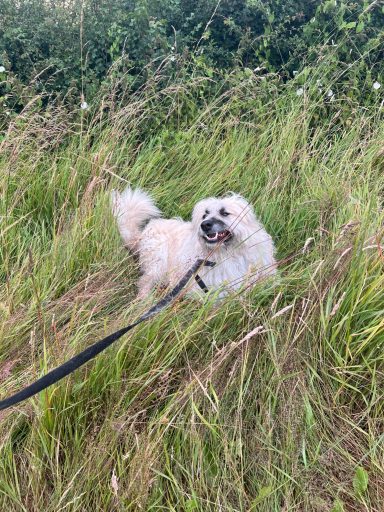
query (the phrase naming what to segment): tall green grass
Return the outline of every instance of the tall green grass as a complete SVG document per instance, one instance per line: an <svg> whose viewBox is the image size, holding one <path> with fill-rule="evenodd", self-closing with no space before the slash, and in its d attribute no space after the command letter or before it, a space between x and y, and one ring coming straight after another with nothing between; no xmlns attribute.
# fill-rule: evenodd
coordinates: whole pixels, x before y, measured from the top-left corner
<svg viewBox="0 0 384 512"><path fill-rule="evenodd" d="M146 305L135 301L138 264L123 248L110 212L109 191L130 184L150 190L166 216L179 215L187 219L197 199L233 190L246 196L275 241L281 265L279 283L263 282L250 292L226 299L218 308L210 302L178 301L155 319L143 325L71 377L1 415L0 436L0 509L6 511L166 510L171 511L380 511L384 503L383 394L383 362L384 358L382 214L384 128L379 111L356 106L345 121L342 100L336 100L327 111L324 98L298 97L293 90L266 99L261 89L244 86L226 92L198 110L190 107L198 83L156 92L143 91L118 108L106 98L101 109L74 122L59 106L45 114L26 109L9 129L3 141L0 162L1 211L0 360L1 398L9 395L106 334L136 318Z"/></svg>

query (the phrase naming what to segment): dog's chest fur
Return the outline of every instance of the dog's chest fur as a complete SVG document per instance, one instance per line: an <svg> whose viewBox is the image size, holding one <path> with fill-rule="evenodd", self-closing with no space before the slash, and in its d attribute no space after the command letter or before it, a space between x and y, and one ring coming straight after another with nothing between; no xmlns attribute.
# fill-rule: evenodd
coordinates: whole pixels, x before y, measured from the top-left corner
<svg viewBox="0 0 384 512"><path fill-rule="evenodd" d="M216 289L221 286L235 288L241 287L250 271L251 263L244 255L234 255L229 252L225 254L225 248L219 257L208 257L208 259L216 263L215 267L207 267L200 271L199 274L208 288Z"/></svg>

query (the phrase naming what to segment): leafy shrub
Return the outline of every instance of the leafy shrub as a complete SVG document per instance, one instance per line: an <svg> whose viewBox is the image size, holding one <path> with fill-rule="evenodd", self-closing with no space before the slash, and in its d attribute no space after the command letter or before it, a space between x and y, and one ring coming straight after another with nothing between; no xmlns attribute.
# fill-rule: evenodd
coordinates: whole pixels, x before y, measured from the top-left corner
<svg viewBox="0 0 384 512"><path fill-rule="evenodd" d="M80 104L80 96L92 99L106 81L122 79L121 88L135 90L152 77L155 72L167 63L168 80L183 75L226 77L236 69L253 70L258 74L277 72L283 81L292 78L296 72L323 62L324 80L334 83L353 100L369 101L374 82L382 83L384 76L384 59L383 42L384 8L378 3L326 0L221 0L199 0L195 3L184 0L52 0L3 0L0 6L0 63L7 71L0 73L0 102L4 107L4 111L21 109L34 94L41 94L43 103L47 103L51 94L62 96L67 102Z"/></svg>

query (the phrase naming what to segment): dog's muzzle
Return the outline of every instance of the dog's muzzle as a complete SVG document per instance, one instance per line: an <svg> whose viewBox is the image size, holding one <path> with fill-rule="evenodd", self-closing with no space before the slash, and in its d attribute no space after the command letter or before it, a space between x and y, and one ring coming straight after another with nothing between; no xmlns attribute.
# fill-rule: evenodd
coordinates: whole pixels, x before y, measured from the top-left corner
<svg viewBox="0 0 384 512"><path fill-rule="evenodd" d="M212 244L220 242L227 242L231 239L233 235L227 228L224 222L220 220L215 218L211 218L203 221L200 226L202 232L202 236L206 242Z"/></svg>

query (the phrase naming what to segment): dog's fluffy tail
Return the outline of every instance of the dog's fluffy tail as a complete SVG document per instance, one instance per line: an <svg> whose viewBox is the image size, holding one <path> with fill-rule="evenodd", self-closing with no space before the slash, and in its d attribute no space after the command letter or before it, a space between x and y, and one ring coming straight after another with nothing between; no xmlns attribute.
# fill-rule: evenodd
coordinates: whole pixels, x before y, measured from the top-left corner
<svg viewBox="0 0 384 512"><path fill-rule="evenodd" d="M111 194L112 206L112 210L117 222L118 228L125 245L132 250L135 250L142 230L148 220L161 216L161 212L156 206L152 198L146 193L140 189L132 189L128 186L121 194L114 189Z"/></svg>

